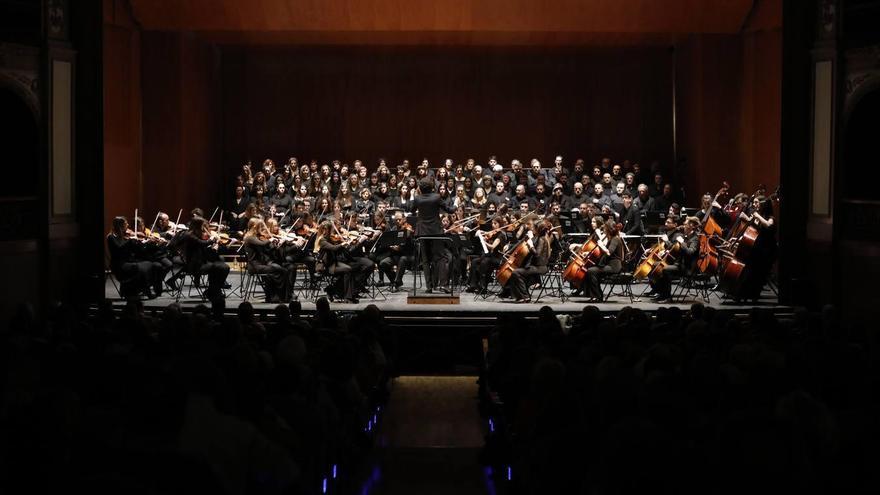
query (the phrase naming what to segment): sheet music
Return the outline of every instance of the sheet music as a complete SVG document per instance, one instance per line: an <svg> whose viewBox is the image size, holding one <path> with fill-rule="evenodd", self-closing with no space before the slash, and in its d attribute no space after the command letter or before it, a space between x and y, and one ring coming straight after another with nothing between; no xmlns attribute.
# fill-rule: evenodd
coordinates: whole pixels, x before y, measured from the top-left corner
<svg viewBox="0 0 880 495"><path fill-rule="evenodd" d="M489 249L482 231L477 231L476 234L480 240L481 245L483 249L484 254L488 254L489 253Z"/></svg>

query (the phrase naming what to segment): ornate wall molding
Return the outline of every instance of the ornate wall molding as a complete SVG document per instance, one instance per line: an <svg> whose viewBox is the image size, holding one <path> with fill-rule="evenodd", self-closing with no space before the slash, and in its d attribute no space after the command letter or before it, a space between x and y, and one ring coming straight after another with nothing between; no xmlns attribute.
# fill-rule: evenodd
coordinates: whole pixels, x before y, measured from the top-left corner
<svg viewBox="0 0 880 495"><path fill-rule="evenodd" d="M14 44L0 43L0 87L8 88L20 97L31 110L37 122L39 122L41 111L39 95L39 48Z"/></svg>
<svg viewBox="0 0 880 495"><path fill-rule="evenodd" d="M880 44L846 51L845 97L843 119L844 125L848 120L849 116L857 103L863 96L880 87Z"/></svg>

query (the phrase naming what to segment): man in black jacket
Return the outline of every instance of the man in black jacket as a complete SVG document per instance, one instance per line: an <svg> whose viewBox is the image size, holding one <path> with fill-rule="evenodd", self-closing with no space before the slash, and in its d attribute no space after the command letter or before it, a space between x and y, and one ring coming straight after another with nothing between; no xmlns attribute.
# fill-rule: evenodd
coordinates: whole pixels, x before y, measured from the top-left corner
<svg viewBox="0 0 880 495"><path fill-rule="evenodd" d="M454 212L454 208L442 200L439 194L435 193L433 181L423 179L419 185L420 194L412 202L412 211L417 213L417 221L415 231L416 237L429 236L443 236L443 231L439 215L442 210L449 213ZM441 292L452 293L448 285L448 268L451 255L444 241L435 240L420 242L422 249L421 258L424 268L427 290L430 294L437 287Z"/></svg>
<svg viewBox="0 0 880 495"><path fill-rule="evenodd" d="M634 206L632 196L627 190L622 194L623 208L623 212L621 213L620 220L622 227L621 231L628 236L639 236L644 234L643 223L641 217L641 213L638 208Z"/></svg>
<svg viewBox="0 0 880 495"><path fill-rule="evenodd" d="M684 235L677 234L675 238L669 238L667 242L667 249L672 249L675 244L679 245L675 264L666 265L652 282L653 289L656 293L655 300L659 303L671 303L671 282L673 278L683 275L690 275L694 270L699 254L699 239L697 234L700 223L696 217L688 217L683 225Z"/></svg>

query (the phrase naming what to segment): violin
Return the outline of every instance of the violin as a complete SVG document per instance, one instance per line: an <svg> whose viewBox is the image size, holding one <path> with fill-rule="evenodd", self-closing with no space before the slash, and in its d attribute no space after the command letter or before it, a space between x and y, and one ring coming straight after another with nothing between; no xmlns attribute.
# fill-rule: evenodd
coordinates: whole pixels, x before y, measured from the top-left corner
<svg viewBox="0 0 880 495"><path fill-rule="evenodd" d="M167 244L169 241L156 232L151 232L149 228L142 232L137 232L127 228L125 238L131 240L135 240L144 243Z"/></svg>

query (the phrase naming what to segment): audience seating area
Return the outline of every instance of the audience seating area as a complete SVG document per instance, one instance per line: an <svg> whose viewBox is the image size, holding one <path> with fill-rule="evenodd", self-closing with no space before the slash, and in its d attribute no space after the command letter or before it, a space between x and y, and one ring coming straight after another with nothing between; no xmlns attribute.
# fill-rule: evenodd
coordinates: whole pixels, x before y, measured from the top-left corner
<svg viewBox="0 0 880 495"><path fill-rule="evenodd" d="M0 487L14 488L5 493L208 493L212 494L275 493L291 494L350 493L373 442L374 426L387 397L395 360L395 340L386 328L381 312L373 305L348 320L335 318L325 299L314 318L301 319L298 303L277 307L271 322L258 322L249 303L240 304L237 317L223 316L225 307L201 307L186 315L173 303L155 317L145 315L139 301L130 301L120 317L106 304L91 317L86 309L58 305L46 322L37 320L29 307L22 307L2 338L2 363L5 370L0 421Z"/></svg>
<svg viewBox="0 0 880 495"><path fill-rule="evenodd" d="M845 325L831 306L818 313L799 312L790 320L779 321L772 313L756 309L745 320L695 304L689 312L665 307L654 316L628 307L613 317L604 317L590 305L570 326L545 306L534 325L514 313L503 315L484 341L485 365L481 378L481 409L489 431L482 460L509 493L720 494L767 493L878 493L880 485L875 468L880 460L876 446L880 440L878 360L880 349L876 327Z"/></svg>

